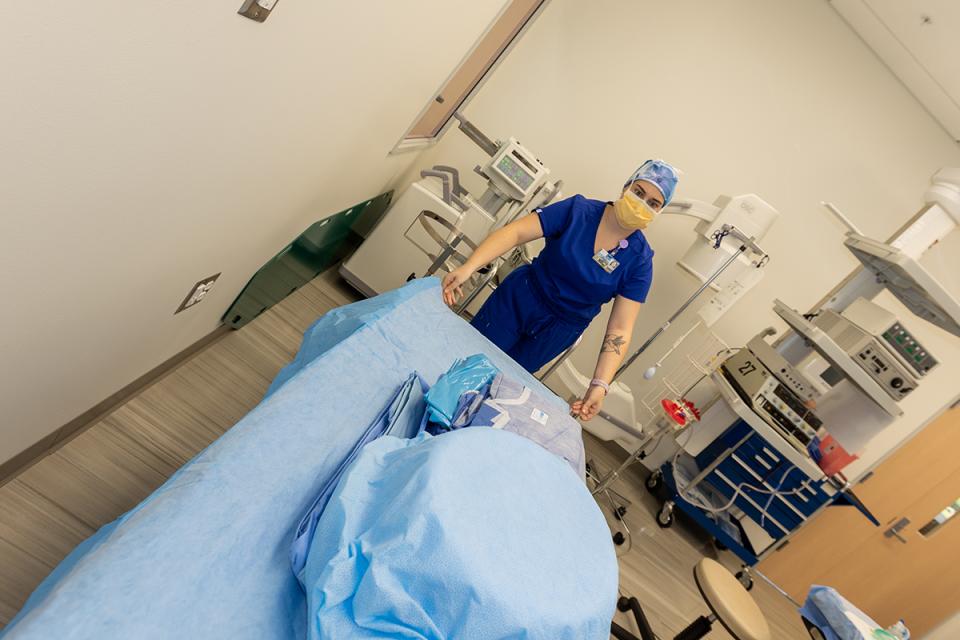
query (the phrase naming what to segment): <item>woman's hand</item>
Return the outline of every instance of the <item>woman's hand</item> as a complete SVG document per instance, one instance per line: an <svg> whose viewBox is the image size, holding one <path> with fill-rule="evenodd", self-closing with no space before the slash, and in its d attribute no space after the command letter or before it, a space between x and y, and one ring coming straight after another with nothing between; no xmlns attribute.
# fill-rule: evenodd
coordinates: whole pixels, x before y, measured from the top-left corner
<svg viewBox="0 0 960 640"><path fill-rule="evenodd" d="M473 274L473 270L462 266L450 272L444 277L442 282L443 288L443 297L444 301L447 305L452 307L463 295L462 286Z"/></svg>
<svg viewBox="0 0 960 640"><path fill-rule="evenodd" d="M584 421L589 421L599 412L602 406L606 393L603 388L594 385L589 387L586 393L582 399L575 402L571 405L571 410L574 415Z"/></svg>

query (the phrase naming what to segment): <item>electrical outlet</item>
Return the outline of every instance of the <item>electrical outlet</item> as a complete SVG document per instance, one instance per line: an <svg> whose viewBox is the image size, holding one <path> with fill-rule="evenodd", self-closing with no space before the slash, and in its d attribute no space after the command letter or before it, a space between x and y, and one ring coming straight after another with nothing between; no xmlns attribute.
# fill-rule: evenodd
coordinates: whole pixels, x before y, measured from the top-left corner
<svg viewBox="0 0 960 640"><path fill-rule="evenodd" d="M175 312L176 314L201 302L212 288L215 282L221 274L219 273L197 282Z"/></svg>
<svg viewBox="0 0 960 640"><path fill-rule="evenodd" d="M264 22L269 16L278 0L245 0L241 8L238 13L257 22Z"/></svg>

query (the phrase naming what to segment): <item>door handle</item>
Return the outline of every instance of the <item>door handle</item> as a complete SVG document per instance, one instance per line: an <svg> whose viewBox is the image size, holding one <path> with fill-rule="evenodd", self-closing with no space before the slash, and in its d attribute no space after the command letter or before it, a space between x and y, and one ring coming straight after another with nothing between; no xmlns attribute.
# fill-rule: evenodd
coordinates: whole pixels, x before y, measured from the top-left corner
<svg viewBox="0 0 960 640"><path fill-rule="evenodd" d="M906 517L902 518L891 526L883 533L886 538L891 538L895 537L903 543L906 544L909 540L900 535L900 531L910 524L910 520Z"/></svg>
<svg viewBox="0 0 960 640"><path fill-rule="evenodd" d="M903 537L899 534L899 532L893 530L889 530L886 535L888 536L886 537L895 537L903 543L906 544L908 541Z"/></svg>

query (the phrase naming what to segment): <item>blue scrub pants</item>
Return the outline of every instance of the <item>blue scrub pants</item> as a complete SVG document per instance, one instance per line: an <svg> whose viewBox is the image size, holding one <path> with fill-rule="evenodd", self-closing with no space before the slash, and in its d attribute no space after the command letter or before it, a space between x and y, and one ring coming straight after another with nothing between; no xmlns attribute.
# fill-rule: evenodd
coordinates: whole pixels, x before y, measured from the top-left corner
<svg viewBox="0 0 960 640"><path fill-rule="evenodd" d="M590 323L580 318L564 317L561 311L548 301L535 281L529 266L525 265L512 272L497 288L484 304L472 321L472 325L487 338L529 372L534 373L573 344Z"/></svg>

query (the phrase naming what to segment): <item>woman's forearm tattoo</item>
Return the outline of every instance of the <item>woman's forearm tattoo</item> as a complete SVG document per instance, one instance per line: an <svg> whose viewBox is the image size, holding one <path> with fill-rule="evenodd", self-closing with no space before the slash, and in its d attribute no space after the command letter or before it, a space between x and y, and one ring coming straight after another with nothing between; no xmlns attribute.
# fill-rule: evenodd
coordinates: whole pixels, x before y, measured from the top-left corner
<svg viewBox="0 0 960 640"><path fill-rule="evenodd" d="M613 352L621 356L621 351L626 342L625 338L621 335L615 334L607 334L604 339L603 344L601 349L601 353Z"/></svg>

